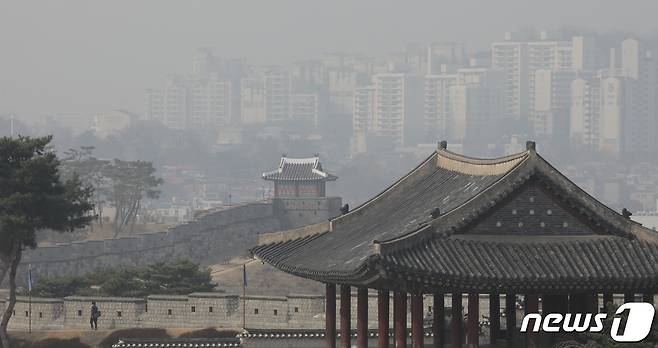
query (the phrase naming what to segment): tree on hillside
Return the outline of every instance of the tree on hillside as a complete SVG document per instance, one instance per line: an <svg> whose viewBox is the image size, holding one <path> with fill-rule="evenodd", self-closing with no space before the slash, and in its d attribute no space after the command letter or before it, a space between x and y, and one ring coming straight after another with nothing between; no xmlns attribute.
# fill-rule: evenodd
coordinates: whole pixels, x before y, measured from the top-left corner
<svg viewBox="0 0 658 348"><path fill-rule="evenodd" d="M94 146L81 146L77 149L73 147L64 153L65 157L62 159L61 170L61 174L63 178L70 178L77 175L85 186L93 187L93 192L92 201L94 205L94 213L100 226L102 227L103 209L103 204L105 203L109 188L109 179L103 175L103 171L110 161L99 159L93 156Z"/></svg>
<svg viewBox="0 0 658 348"><path fill-rule="evenodd" d="M151 294L188 294L194 292L205 292L212 291L216 284L212 283L211 271L207 268L201 268L199 264L189 261L183 260L176 262L161 262L150 265L143 270L142 275L145 282L146 293Z"/></svg>
<svg viewBox="0 0 658 348"><path fill-rule="evenodd" d="M60 163L54 151L49 147L52 137L31 138L20 136L16 138L0 137L0 268L0 282L9 271L10 297L0 322L0 340L3 348L9 348L9 339L7 333L7 326L16 302L16 273L24 249L36 247L36 231L43 229L49 229L59 231L69 231L87 225L93 217L90 213L93 207L89 200L93 192L90 188L82 186L77 175L62 183L58 170Z"/></svg>
<svg viewBox="0 0 658 348"><path fill-rule="evenodd" d="M128 229L132 234L137 216L140 210L143 199L155 199L159 197L160 191L156 188L163 183L162 179L158 178L154 175L156 170L151 162L141 161L124 161L116 159L109 164L103 167L103 175L110 180L110 188L108 192L108 200L115 206L115 222L114 235L115 237Z"/></svg>

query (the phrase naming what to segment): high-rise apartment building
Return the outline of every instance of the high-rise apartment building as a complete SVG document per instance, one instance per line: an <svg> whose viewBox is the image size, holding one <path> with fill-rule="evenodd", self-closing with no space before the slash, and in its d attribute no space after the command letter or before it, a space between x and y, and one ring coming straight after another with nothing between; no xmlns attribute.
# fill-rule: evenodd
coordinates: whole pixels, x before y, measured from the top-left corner
<svg viewBox="0 0 658 348"><path fill-rule="evenodd" d="M146 91L145 98L145 108L144 115L147 120L155 120L160 122L166 126L173 129L183 129L187 128L187 118L189 106L189 91L183 78L176 76L169 78L164 89L150 89Z"/></svg>
<svg viewBox="0 0 658 348"><path fill-rule="evenodd" d="M364 86L354 88L353 106L352 129L351 149L352 153L361 153L367 151L367 137L371 130L374 116L374 107L375 90L374 86Z"/></svg>
<svg viewBox="0 0 658 348"><path fill-rule="evenodd" d="M496 141L496 137L499 135L500 123L504 116L504 92L504 85L505 73L500 70L481 68L464 68L457 71L455 84L449 87L450 115L447 120L448 138L452 141L463 144L471 150L482 149L484 145L491 144Z"/></svg>
<svg viewBox="0 0 658 348"><path fill-rule="evenodd" d="M217 77L187 79L180 77L171 77L164 89L148 89L145 94L145 118L159 121L169 128L176 129L209 129L218 128L229 123L231 116L231 82Z"/></svg>
<svg viewBox="0 0 658 348"><path fill-rule="evenodd" d="M329 109L331 113L346 114L352 114L354 103L354 91L358 84L358 73L354 70L350 68L331 68L326 71L329 97Z"/></svg>
<svg viewBox="0 0 658 348"><path fill-rule="evenodd" d="M189 81L190 97L190 112L187 122L187 127L192 129L217 128L230 124L231 118L231 94L232 90L230 81L214 77L212 78L204 78L194 79Z"/></svg>
<svg viewBox="0 0 658 348"><path fill-rule="evenodd" d="M569 129L570 133L570 142L573 144L583 145L591 149L598 149L598 145L600 141L600 130L601 98L600 94L601 90L600 85L601 79L592 77L578 77L571 82L570 119Z"/></svg>
<svg viewBox="0 0 658 348"><path fill-rule="evenodd" d="M528 46L526 42L511 41L511 33L506 33L506 41L498 42L492 44L492 68L504 70L505 76L505 83L506 87L505 96L505 106L506 116L516 120L523 119L528 119L528 101L529 97L528 76Z"/></svg>
<svg viewBox="0 0 658 348"><path fill-rule="evenodd" d="M424 127L425 133L424 138L424 142L433 142L439 139L448 139L448 123L451 116L451 109L449 88L457 83L457 74L441 74L439 75L430 75L426 76L424 81L425 85L424 92Z"/></svg>
<svg viewBox="0 0 658 348"><path fill-rule="evenodd" d="M621 75L626 78L627 109L624 116L623 129L622 151L626 154L648 154L657 148L657 131L656 94L657 90L656 81L656 63L653 59L652 54L643 43L636 39L630 38L623 41L621 47Z"/></svg>
<svg viewBox="0 0 658 348"><path fill-rule="evenodd" d="M290 94L290 120L303 123L307 125L316 126L318 125L318 94Z"/></svg>
<svg viewBox="0 0 658 348"><path fill-rule="evenodd" d="M374 106L372 128L373 133L379 136L389 138L397 146L411 145L422 137L423 115L422 111L423 99L423 89L422 80L416 76L399 73L387 73L373 75L374 99Z"/></svg>
<svg viewBox="0 0 658 348"><path fill-rule="evenodd" d="M644 48L641 42L635 39L627 39L622 42L620 54L621 60L619 65L616 64L617 49L611 49L610 69L600 70L596 76L586 79L582 78L574 80L572 84L571 124L570 132L572 141L587 145L614 156L645 156L656 149L657 120L656 109L656 67L650 52Z"/></svg>
<svg viewBox="0 0 658 348"><path fill-rule="evenodd" d="M265 100L265 87L264 80L259 77L250 77L241 79L241 91L240 95L241 109L241 122L244 124L266 123Z"/></svg>
<svg viewBox="0 0 658 348"><path fill-rule="evenodd" d="M280 122L288 120L290 116L291 75L287 69L280 67L272 67L265 72L264 77L265 106L267 122Z"/></svg>
<svg viewBox="0 0 658 348"><path fill-rule="evenodd" d="M441 66L448 66L452 71L465 66L467 61L464 44L460 42L435 42L427 45L427 75L436 75L441 73Z"/></svg>
<svg viewBox="0 0 658 348"><path fill-rule="evenodd" d="M532 101L533 129L536 136L553 140L559 143L567 143L569 136L569 126L570 108L572 96L571 91L571 83L576 77L575 71L571 69L561 68L556 69L538 69L534 71Z"/></svg>

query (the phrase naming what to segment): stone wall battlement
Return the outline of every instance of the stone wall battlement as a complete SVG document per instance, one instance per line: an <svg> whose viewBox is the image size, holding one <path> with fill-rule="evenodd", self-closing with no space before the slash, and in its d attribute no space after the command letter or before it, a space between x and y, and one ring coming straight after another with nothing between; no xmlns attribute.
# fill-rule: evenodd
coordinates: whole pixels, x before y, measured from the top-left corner
<svg viewBox="0 0 658 348"><path fill-rule="evenodd" d="M275 231L280 229L279 219L275 216L270 203L258 202L200 214L192 221L172 227L164 231L106 240L92 240L39 247L25 252L18 274L24 274L29 263L35 276L81 275L86 273L119 266L142 266L160 261L176 259L185 259L197 262L209 262L227 260L238 255L257 242L258 235Z"/></svg>

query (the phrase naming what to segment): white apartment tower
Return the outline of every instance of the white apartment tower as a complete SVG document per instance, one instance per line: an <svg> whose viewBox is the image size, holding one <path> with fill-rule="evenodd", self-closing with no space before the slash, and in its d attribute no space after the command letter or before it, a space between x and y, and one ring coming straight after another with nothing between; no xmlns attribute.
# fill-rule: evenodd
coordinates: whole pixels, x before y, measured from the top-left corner
<svg viewBox="0 0 658 348"><path fill-rule="evenodd" d="M266 71L264 75L265 108L266 112L266 122L279 122L288 120L290 115L291 74L285 68L275 67Z"/></svg>
<svg viewBox="0 0 658 348"><path fill-rule="evenodd" d="M304 123L308 125L317 126L318 124L318 94L290 94L290 118L291 120Z"/></svg>
<svg viewBox="0 0 658 348"><path fill-rule="evenodd" d="M145 92L145 109L144 115L147 120L155 120L160 122L169 128L176 129L183 129L187 128L187 119L189 104L189 92L184 79L177 77L170 77L164 89L150 89Z"/></svg>
<svg viewBox="0 0 658 348"><path fill-rule="evenodd" d="M451 116L451 106L449 89L457 83L457 74L444 74L440 75L429 75L425 77L424 100L424 129L425 131L424 142L433 142L439 139L447 139L448 135L448 123Z"/></svg>
<svg viewBox="0 0 658 348"><path fill-rule="evenodd" d="M249 124L264 123L266 122L265 101L265 87L264 80L259 77L241 78L240 98L241 108L240 112L242 124Z"/></svg>
<svg viewBox="0 0 658 348"><path fill-rule="evenodd" d="M415 76L399 73L386 73L373 75L374 97L374 106L372 130L376 135L390 138L396 146L407 145L419 139L422 132L422 104L423 100L422 91L422 80Z"/></svg>
<svg viewBox="0 0 658 348"><path fill-rule="evenodd" d="M570 135L570 142L574 144L583 145L592 149L598 149L598 145L600 141L600 131L601 97L600 78L590 78L578 77L571 82L570 123L569 127Z"/></svg>
<svg viewBox="0 0 658 348"><path fill-rule="evenodd" d="M188 118L188 128L197 129L204 129L208 128L215 129L229 124L231 119L231 84L229 80L221 79L217 77L195 79L190 81L191 99L191 107L190 114Z"/></svg>
<svg viewBox="0 0 658 348"><path fill-rule="evenodd" d="M353 131L351 143L352 153L359 153L366 152L367 148L367 134L371 131L374 115L374 107L375 89L373 85L354 88L352 128Z"/></svg>
<svg viewBox="0 0 658 348"><path fill-rule="evenodd" d="M528 101L529 97L528 78L528 46L526 42L521 42L511 41L511 34L509 33L505 36L509 41L496 42L492 44L492 68L503 70L505 74L505 82L506 86L505 97L505 106L506 116L515 119L526 119L529 117L528 112Z"/></svg>
<svg viewBox="0 0 658 348"><path fill-rule="evenodd" d="M569 136L569 129L570 107L572 99L571 88L572 81L576 78L576 74L573 70L561 68L559 69L538 69L533 72L533 83L534 87L531 99L532 109L534 134L540 137L544 136L562 143L568 140Z"/></svg>

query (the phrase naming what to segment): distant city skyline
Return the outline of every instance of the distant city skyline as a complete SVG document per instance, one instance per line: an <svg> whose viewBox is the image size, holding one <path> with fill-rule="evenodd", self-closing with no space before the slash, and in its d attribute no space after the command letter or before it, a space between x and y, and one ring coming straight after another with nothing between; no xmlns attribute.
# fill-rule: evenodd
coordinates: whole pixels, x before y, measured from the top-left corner
<svg viewBox="0 0 658 348"><path fill-rule="evenodd" d="M221 57L244 57L251 63L269 63L284 64L319 56L324 52L340 51L377 56L403 50L405 44L414 42L453 41L464 42L467 50L488 49L490 43L500 39L504 32L531 29L583 28L599 32L621 31L645 35L656 29L654 18L658 5L650 1L621 2L588 0L575 2L563 0L549 2L510 0L492 2L476 1L403 3L374 1L317 3L298 1L256 2L169 2L159 1L92 3L84 1L0 3L0 115L14 113L20 119L62 112L94 112L122 108L141 113L144 89L163 84L168 73L186 73L190 71L190 59L197 47L210 46Z"/></svg>

